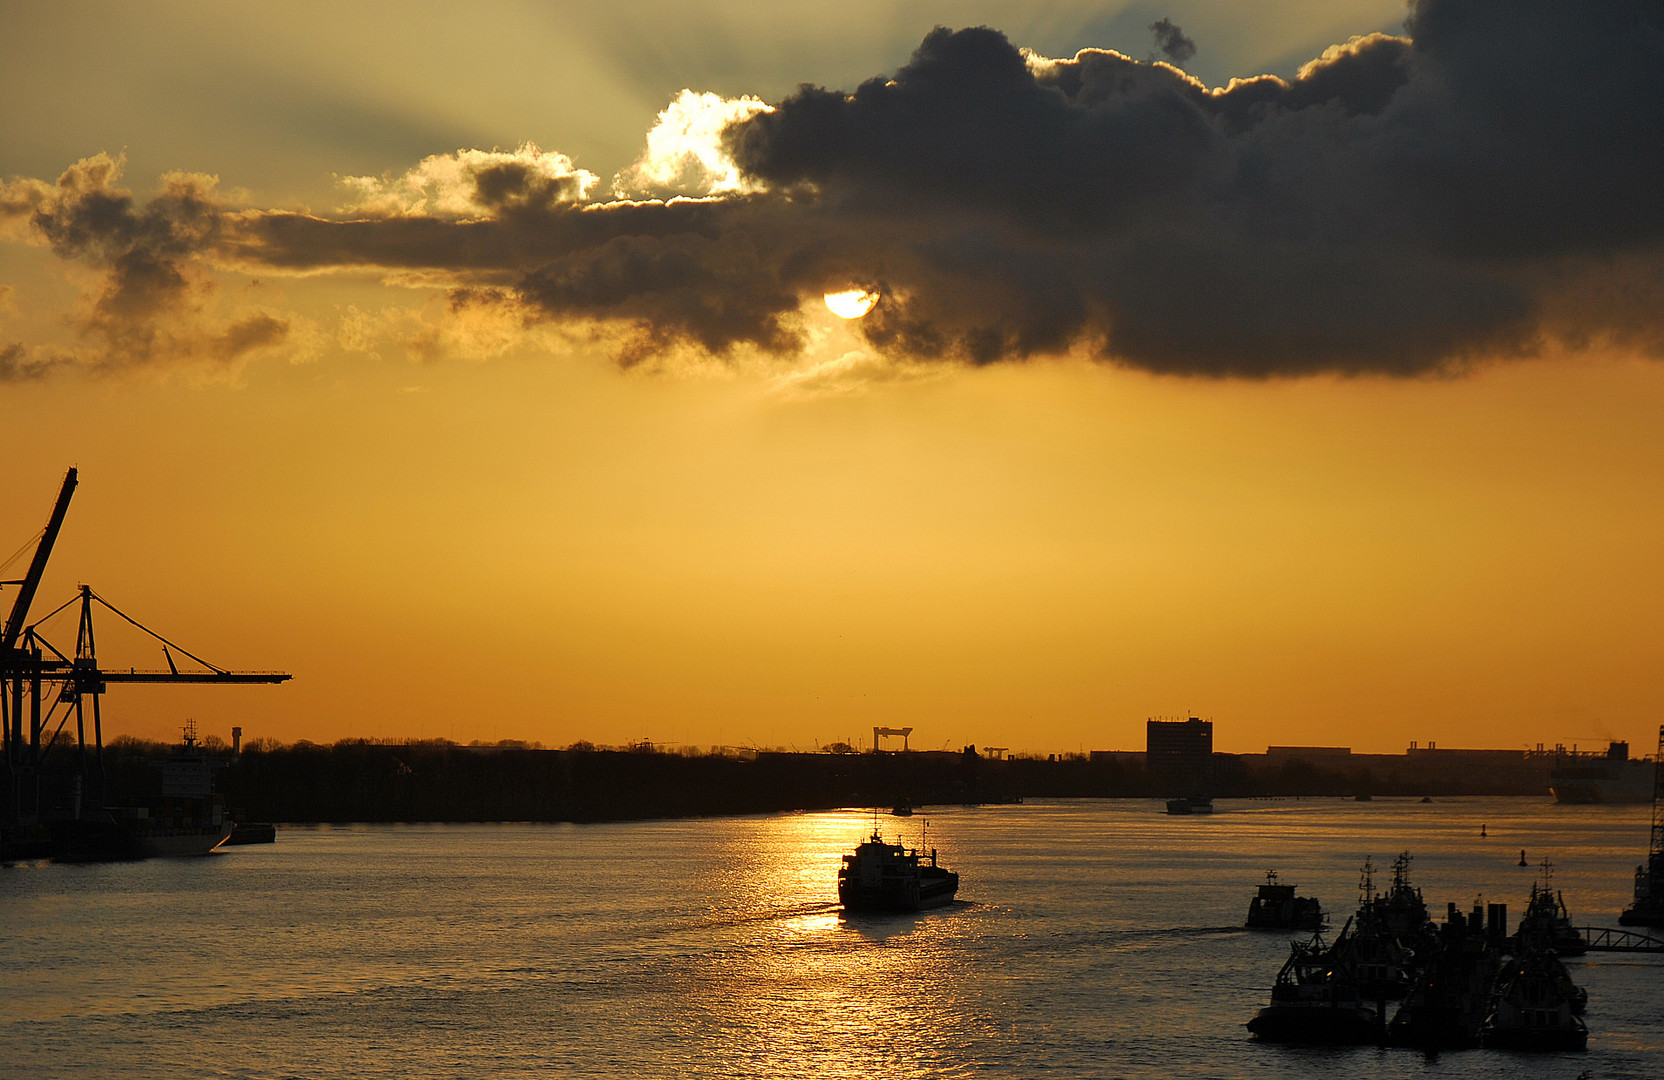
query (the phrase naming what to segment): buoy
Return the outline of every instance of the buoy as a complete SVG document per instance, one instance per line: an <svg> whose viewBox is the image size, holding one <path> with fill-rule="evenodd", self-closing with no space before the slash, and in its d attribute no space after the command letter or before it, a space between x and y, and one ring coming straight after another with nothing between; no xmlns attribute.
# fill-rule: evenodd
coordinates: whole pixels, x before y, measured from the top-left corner
<svg viewBox="0 0 1664 1080"><path fill-rule="evenodd" d="M1519 861L1517 865L1521 867L1525 867L1528 866L1524 849L1521 849Z"/></svg>
<svg viewBox="0 0 1664 1080"><path fill-rule="evenodd" d="M1482 822L1481 829L1481 837L1483 838L1487 836L1486 826Z"/></svg>

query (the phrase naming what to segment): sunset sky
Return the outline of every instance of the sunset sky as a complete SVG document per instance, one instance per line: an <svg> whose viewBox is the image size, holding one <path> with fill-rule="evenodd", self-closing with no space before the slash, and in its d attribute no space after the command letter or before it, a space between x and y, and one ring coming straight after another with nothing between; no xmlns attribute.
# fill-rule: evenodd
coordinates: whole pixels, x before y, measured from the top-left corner
<svg viewBox="0 0 1664 1080"><path fill-rule="evenodd" d="M1654 745L1664 706L1664 25L1658 2L1174 2L545 3L1 3L0 29L0 550L17 578L69 465L81 482L34 612L44 615L81 583L219 666L293 671L283 687L114 687L105 701L106 733L171 738L187 716L207 732L324 741L357 736L815 747L907 724L915 747L1003 746L1043 752L1142 747L1147 716L1210 716L1222 751L1314 743L1396 753L1412 741L1475 747ZM103 621L99 649L107 666L164 667L160 648ZM845 289L876 295L865 318L839 319L821 297ZM58 618L42 629L73 645L74 624Z"/></svg>

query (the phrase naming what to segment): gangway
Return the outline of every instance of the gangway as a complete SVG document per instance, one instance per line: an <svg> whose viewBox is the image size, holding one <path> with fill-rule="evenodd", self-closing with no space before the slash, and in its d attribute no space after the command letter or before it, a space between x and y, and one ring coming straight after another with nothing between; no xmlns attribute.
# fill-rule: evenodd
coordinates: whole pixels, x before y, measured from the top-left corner
<svg viewBox="0 0 1664 1080"><path fill-rule="evenodd" d="M1588 951L1664 953L1664 939L1635 931L1590 926L1577 928L1578 933L1584 938Z"/></svg>

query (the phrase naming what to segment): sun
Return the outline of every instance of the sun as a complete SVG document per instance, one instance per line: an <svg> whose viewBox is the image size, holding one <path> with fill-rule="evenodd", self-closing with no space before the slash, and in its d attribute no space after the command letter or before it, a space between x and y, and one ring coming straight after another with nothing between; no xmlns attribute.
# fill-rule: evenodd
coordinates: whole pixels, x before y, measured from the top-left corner
<svg viewBox="0 0 1664 1080"><path fill-rule="evenodd" d="M827 307L836 315L845 319L857 319L867 314L881 297L877 291L868 291L859 288L825 294L824 301Z"/></svg>

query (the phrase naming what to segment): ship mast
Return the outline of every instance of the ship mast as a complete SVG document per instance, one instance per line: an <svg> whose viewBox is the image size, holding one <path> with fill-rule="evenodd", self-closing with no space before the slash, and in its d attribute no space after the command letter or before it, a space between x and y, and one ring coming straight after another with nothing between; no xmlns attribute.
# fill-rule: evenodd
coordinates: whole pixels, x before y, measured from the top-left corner
<svg viewBox="0 0 1664 1080"><path fill-rule="evenodd" d="M1649 864L1655 866L1659 865L1659 860L1664 859L1664 725L1660 726L1658 747L1655 756L1655 772L1651 827Z"/></svg>

